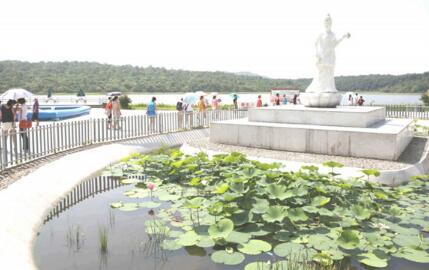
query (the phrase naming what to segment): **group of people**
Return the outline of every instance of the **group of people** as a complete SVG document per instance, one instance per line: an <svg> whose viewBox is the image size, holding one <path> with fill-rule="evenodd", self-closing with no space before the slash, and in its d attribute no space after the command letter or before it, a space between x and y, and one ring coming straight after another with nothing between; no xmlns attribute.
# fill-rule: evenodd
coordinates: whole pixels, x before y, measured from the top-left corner
<svg viewBox="0 0 429 270"><path fill-rule="evenodd" d="M354 97L352 94L349 94L348 101L348 105L351 106L363 106L363 105L365 101L361 95L360 97L358 93L356 93Z"/></svg>
<svg viewBox="0 0 429 270"><path fill-rule="evenodd" d="M39 103L37 98L35 98L32 108L32 115L31 119L27 119L27 114L28 110L25 98L19 98L16 100L9 99L5 104L1 104L0 115L1 126L1 130L3 141L6 147L8 139L9 137L15 147L17 143L16 136L17 121L18 123L19 133L22 140L22 147L25 152L29 152L29 140L27 130L32 127L32 122L35 121L37 127L39 124Z"/></svg>
<svg viewBox="0 0 429 270"><path fill-rule="evenodd" d="M274 106L287 105L289 102L289 100L285 93L282 97L281 97L279 93L276 93L276 94L272 100L272 105ZM267 107L268 105L267 103L263 104L262 97L263 96L259 95L258 96L256 104L256 107ZM295 105L299 103L298 95L296 94L295 94L290 102Z"/></svg>

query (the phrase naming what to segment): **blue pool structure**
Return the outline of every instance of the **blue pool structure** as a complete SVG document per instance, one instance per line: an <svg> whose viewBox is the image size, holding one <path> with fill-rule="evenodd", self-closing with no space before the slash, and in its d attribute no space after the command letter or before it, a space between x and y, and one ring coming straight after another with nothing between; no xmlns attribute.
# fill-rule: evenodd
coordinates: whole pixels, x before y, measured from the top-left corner
<svg viewBox="0 0 429 270"><path fill-rule="evenodd" d="M62 106L59 105L55 106L39 106L39 121L57 121L76 117L84 115L89 114L91 109L89 106L72 106L64 105ZM30 107L27 114L27 118L30 119L32 118L32 112Z"/></svg>

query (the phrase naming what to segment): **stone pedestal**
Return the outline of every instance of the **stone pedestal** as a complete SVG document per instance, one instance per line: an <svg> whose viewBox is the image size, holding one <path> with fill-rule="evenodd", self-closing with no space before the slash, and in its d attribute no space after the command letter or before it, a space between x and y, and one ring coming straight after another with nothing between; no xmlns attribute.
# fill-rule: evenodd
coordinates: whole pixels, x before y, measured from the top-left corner
<svg viewBox="0 0 429 270"><path fill-rule="evenodd" d="M248 119L243 119L215 122L211 124L210 135L210 141L218 143L270 149L303 152L332 155L393 160L397 160L412 138L411 119L384 119L384 107L340 107L336 109L318 108L310 108L302 106L287 105L287 106L250 109Z"/></svg>
<svg viewBox="0 0 429 270"><path fill-rule="evenodd" d="M342 99L342 95L338 92L314 93L308 92L310 93L304 92L306 93L301 93L299 96L301 103L305 106L309 107L330 108L334 108L340 104Z"/></svg>
<svg viewBox="0 0 429 270"><path fill-rule="evenodd" d="M299 105L294 106L288 106L266 107L249 109L248 116L250 122L263 122L282 123L297 124L320 125L330 126L353 127L369 127L385 120L385 107L344 106L333 108L310 108Z"/></svg>

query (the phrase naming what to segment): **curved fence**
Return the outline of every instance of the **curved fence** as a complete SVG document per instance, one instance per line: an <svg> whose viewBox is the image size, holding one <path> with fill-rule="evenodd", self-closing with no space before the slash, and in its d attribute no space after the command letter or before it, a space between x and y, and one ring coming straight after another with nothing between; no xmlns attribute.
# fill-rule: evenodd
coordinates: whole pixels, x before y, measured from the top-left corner
<svg viewBox="0 0 429 270"><path fill-rule="evenodd" d="M161 112L154 117L150 117L146 115L135 115L109 119L105 118L71 121L54 123L26 129L13 128L9 130L2 130L0 138L0 171L25 163L69 150L93 145L167 133L183 131L193 129L209 127L211 122L247 117L247 111L241 110L221 110L217 111L208 111L203 113L195 112L188 113L178 112Z"/></svg>

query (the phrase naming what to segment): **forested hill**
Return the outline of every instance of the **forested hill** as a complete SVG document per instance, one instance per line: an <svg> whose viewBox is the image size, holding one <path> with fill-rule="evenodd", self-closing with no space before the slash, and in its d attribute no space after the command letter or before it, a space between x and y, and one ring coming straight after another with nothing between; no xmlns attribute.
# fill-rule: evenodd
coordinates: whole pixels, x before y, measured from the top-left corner
<svg viewBox="0 0 429 270"><path fill-rule="evenodd" d="M86 92L103 93L117 91L141 93L148 92L191 92L201 90L209 92L265 92L274 87L291 87L303 90L309 85L311 79L274 79L258 76L240 75L223 72L203 72L176 70L169 70L162 68L147 67L121 66L84 62L47 62L33 63L14 61L0 61L0 92L13 87L21 87L40 94L47 93L50 88L55 93L77 93L81 88ZM429 72L421 74L408 74L396 76L390 75L378 75L344 76L336 78L337 88L342 91L369 91L422 93L429 89Z"/></svg>

